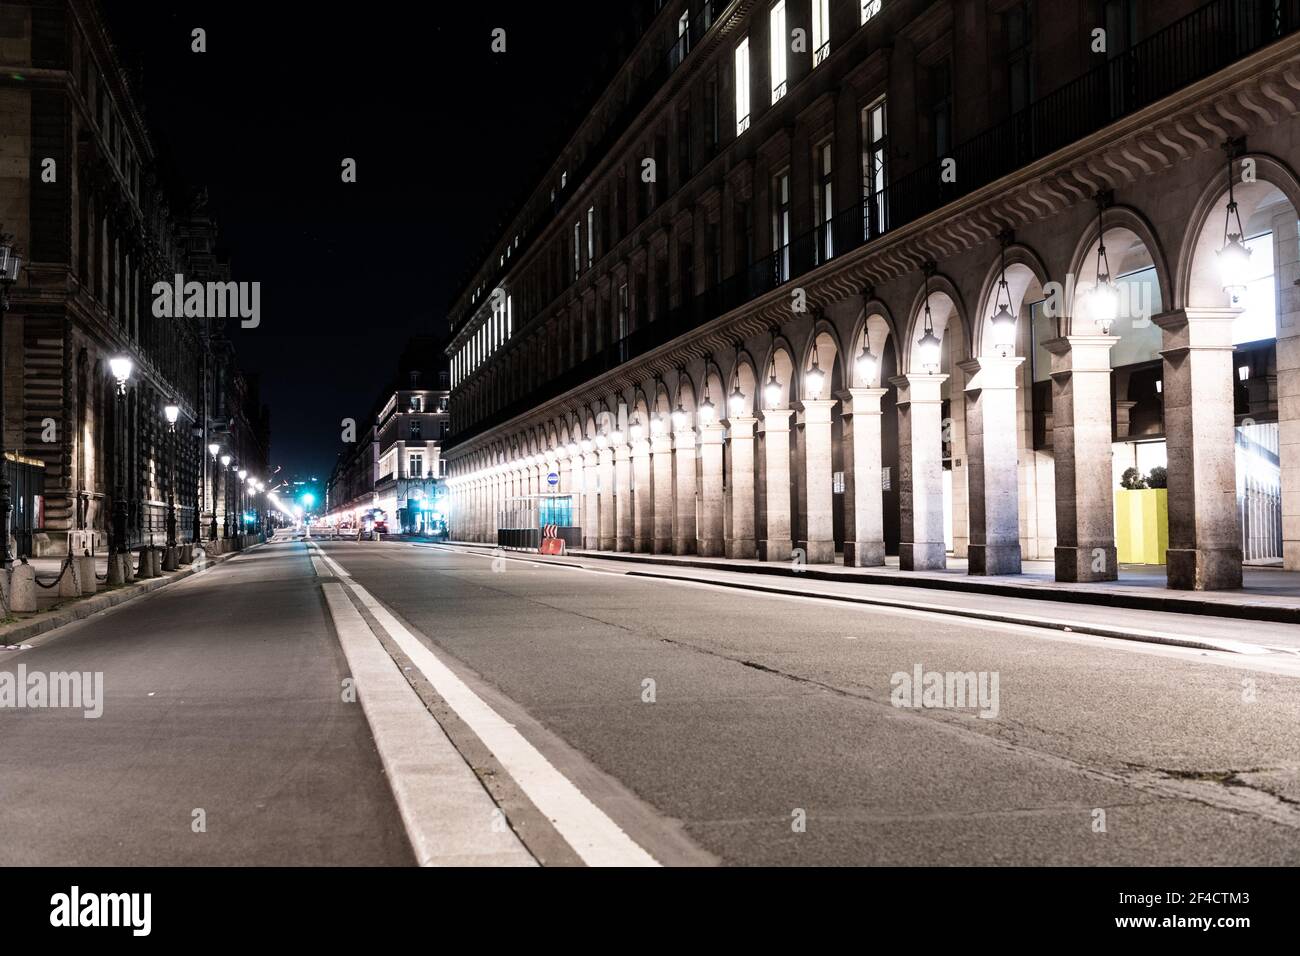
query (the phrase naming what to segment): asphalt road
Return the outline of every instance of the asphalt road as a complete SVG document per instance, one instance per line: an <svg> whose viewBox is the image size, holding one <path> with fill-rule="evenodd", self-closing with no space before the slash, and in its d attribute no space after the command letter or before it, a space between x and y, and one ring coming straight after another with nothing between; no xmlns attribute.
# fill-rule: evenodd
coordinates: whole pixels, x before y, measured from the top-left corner
<svg viewBox="0 0 1300 956"><path fill-rule="evenodd" d="M1300 671L1227 655L974 622L944 615L873 608L602 573L432 547L344 542L319 547L517 724L531 741L662 863L718 861L733 864L1294 864L1300 861ZM891 704L896 674L912 675L919 664L923 672L982 672L999 677L997 716L980 718L978 709L904 708ZM663 837L683 833L698 856Z"/></svg>
<svg viewBox="0 0 1300 956"><path fill-rule="evenodd" d="M103 716L86 719L83 709L0 709L0 865L254 864L378 865L411 863L413 858L361 707L342 698L341 683L348 671L303 546L280 545L245 553L168 587L56 632L28 650L0 650L0 672L103 672Z"/></svg>
<svg viewBox="0 0 1300 956"><path fill-rule="evenodd" d="M0 864L409 864L414 860L364 712L339 693L348 668L322 597L323 582L349 599L539 862L570 865L589 858L541 797L578 816L604 813L641 850L663 864L1295 864L1300 862L1300 663L1282 655L1254 657L1128 642L955 617L590 570L457 549L393 543L293 541L265 546L49 636L30 649L0 651L0 671L101 671L105 682L104 716L86 720L80 710L0 709ZM896 707L902 679L922 673L981 672L997 697L972 706ZM545 760L486 746L481 733L498 716ZM438 696L456 681L469 689L457 697ZM418 653L392 638L404 626ZM194 832L201 808L207 832Z"/></svg>

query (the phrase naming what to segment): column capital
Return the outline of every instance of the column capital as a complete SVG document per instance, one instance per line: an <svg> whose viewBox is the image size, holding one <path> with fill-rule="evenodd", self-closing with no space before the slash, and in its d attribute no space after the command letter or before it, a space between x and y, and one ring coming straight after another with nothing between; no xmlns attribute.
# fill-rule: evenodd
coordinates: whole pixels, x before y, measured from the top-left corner
<svg viewBox="0 0 1300 956"><path fill-rule="evenodd" d="M616 460L621 461L630 460L632 450L628 443L616 445L613 450Z"/></svg>
<svg viewBox="0 0 1300 956"><path fill-rule="evenodd" d="M1053 372L1073 370L1080 371L1110 371L1110 362L1109 351L1120 341L1116 335L1069 335L1046 340L1042 344L1053 356Z"/></svg>
<svg viewBox="0 0 1300 956"><path fill-rule="evenodd" d="M713 424L700 429L699 434L699 444L722 444L725 438L726 430L721 424Z"/></svg>
<svg viewBox="0 0 1300 956"><path fill-rule="evenodd" d="M729 436L732 440L752 438L758 420L753 417L737 417L728 418L728 428Z"/></svg>
<svg viewBox="0 0 1300 956"><path fill-rule="evenodd" d="M651 450L654 455L663 454L671 452L672 448L672 437L668 434L659 434L652 437L651 442Z"/></svg>
<svg viewBox="0 0 1300 956"><path fill-rule="evenodd" d="M793 409L787 408L779 409L764 409L762 413L762 419L765 431L788 431Z"/></svg>
<svg viewBox="0 0 1300 956"><path fill-rule="evenodd" d="M844 404L842 414L846 416L856 414L881 414L881 400L887 394L888 390L884 388L850 387L841 392L841 399Z"/></svg>
<svg viewBox="0 0 1300 956"><path fill-rule="evenodd" d="M945 374L905 374L892 377L890 381L898 390L898 404L919 403L939 403L941 399L941 386L950 377Z"/></svg>
<svg viewBox="0 0 1300 956"><path fill-rule="evenodd" d="M1167 311L1152 317L1152 321L1162 329L1164 342L1168 347L1162 354L1190 349L1216 349L1233 350L1232 327L1234 320L1245 310L1234 308L1188 308Z"/></svg>
<svg viewBox="0 0 1300 956"><path fill-rule="evenodd" d="M803 414L805 424L829 423L831 419L831 409L837 404L837 400L831 399L807 399L796 403L799 409Z"/></svg>
<svg viewBox="0 0 1300 956"><path fill-rule="evenodd" d="M630 443L630 453L632 458L647 457L651 451L651 440L641 440Z"/></svg>
<svg viewBox="0 0 1300 956"><path fill-rule="evenodd" d="M984 356L961 362L957 364L968 376L965 390L971 392L997 388L1008 389L1016 389L1016 371L1024 361L1023 356Z"/></svg>
<svg viewBox="0 0 1300 956"><path fill-rule="evenodd" d="M675 448L682 450L695 447L695 433L693 429L688 428L673 433L673 443Z"/></svg>

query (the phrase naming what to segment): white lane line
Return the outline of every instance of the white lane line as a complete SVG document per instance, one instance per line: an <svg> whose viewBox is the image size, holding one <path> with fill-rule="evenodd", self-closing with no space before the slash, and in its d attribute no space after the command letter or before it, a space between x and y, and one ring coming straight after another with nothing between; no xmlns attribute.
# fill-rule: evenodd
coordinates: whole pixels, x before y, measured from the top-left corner
<svg viewBox="0 0 1300 956"><path fill-rule="evenodd" d="M474 773L388 655L338 583L326 582L322 586L333 622L408 837L420 866L536 866L536 861L513 831L499 823L499 810Z"/></svg>
<svg viewBox="0 0 1300 956"><path fill-rule="evenodd" d="M499 716L388 611L334 561L318 548L321 558L351 590L440 695L494 755L506 771L588 866L659 866L658 862L572 783L512 725Z"/></svg>

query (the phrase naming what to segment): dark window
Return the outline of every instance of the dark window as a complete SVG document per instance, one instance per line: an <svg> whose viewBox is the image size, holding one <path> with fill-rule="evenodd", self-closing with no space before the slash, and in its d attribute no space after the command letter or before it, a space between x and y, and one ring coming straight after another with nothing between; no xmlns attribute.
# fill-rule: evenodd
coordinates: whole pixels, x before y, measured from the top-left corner
<svg viewBox="0 0 1300 956"><path fill-rule="evenodd" d="M952 143L952 81L950 64L946 61L931 68L929 76L932 130L936 156L942 158L948 156Z"/></svg>
<svg viewBox="0 0 1300 956"><path fill-rule="evenodd" d="M704 89L704 143L706 155L712 156L719 144L720 136L720 118L717 73L716 67L706 79Z"/></svg>
<svg viewBox="0 0 1300 956"><path fill-rule="evenodd" d="M720 235L720 226L716 223L711 223L706 226L705 239L705 249L707 276L706 281L710 287L717 285L722 281L722 261Z"/></svg>
<svg viewBox="0 0 1300 956"><path fill-rule="evenodd" d="M683 184L689 179L693 170L692 162L691 119L689 105L684 105L678 112L677 124L678 164L678 184Z"/></svg>
<svg viewBox="0 0 1300 956"><path fill-rule="evenodd" d="M679 248L680 303L685 304L695 295L694 246L688 243L683 243Z"/></svg>
<svg viewBox="0 0 1300 956"><path fill-rule="evenodd" d="M1013 114L1028 106L1033 97L1032 58L1031 54L1032 40L1030 6L1028 2L1020 2L1003 14L1003 30L1006 47L1005 56L1008 67L1009 112Z"/></svg>

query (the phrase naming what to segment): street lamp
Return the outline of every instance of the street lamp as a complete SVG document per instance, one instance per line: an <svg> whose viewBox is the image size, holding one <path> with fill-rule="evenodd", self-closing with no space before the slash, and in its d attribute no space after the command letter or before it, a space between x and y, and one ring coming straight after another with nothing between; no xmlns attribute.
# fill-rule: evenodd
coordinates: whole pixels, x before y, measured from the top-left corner
<svg viewBox="0 0 1300 956"><path fill-rule="evenodd" d="M770 369L769 378L764 388L764 407L769 410L775 409L781 400L783 386L776 374L775 361L774 355L770 362Z"/></svg>
<svg viewBox="0 0 1300 956"><path fill-rule="evenodd" d="M629 425L631 440L638 443L645 439L645 428L638 415L634 415Z"/></svg>
<svg viewBox="0 0 1300 956"><path fill-rule="evenodd" d="M990 321L993 335L993 348L1001 352L1002 357L1006 357L1009 352L1014 352L1016 332L1016 318L1010 310L1011 298L1006 277L1005 251L1008 239L1003 239L1001 253L1001 273L995 300L996 310ZM1006 293L1006 302L1002 302L1002 294Z"/></svg>
<svg viewBox="0 0 1300 956"><path fill-rule="evenodd" d="M932 313L930 308L929 289L930 270L926 270L923 336L917 341L918 355L918 362L927 374L937 374L941 363L941 341L934 333Z"/></svg>
<svg viewBox="0 0 1300 956"><path fill-rule="evenodd" d="M1103 335L1108 335L1119 313L1119 292L1111 281L1108 259L1104 243L1104 210L1107 202L1103 194L1097 197L1099 237L1098 241L1097 278L1089 298L1088 307L1093 320L1099 325Z"/></svg>
<svg viewBox="0 0 1300 956"><path fill-rule="evenodd" d="M168 437L170 464L168 485L167 508L166 543L168 548L173 548L177 546L177 527L175 505L176 463L176 424L179 418L180 410L178 405L171 403L164 407L164 412L168 425Z"/></svg>
<svg viewBox="0 0 1300 956"><path fill-rule="evenodd" d="M818 352L814 346L812 367L805 372L805 383L809 398L814 399L820 398L825 379L824 372L820 369L818 361Z"/></svg>
<svg viewBox="0 0 1300 956"><path fill-rule="evenodd" d="M737 375L733 390L728 399L729 415L732 419L745 417L746 407L746 396L740 386L739 379Z"/></svg>
<svg viewBox="0 0 1300 956"><path fill-rule="evenodd" d="M4 378L3 361L0 361L0 535L3 539L3 544L0 548L0 566L5 570L11 569L13 562L9 544L9 534L12 506L8 464L5 457L6 449L4 430ZM4 332L5 318L9 305L8 291L17 281L22 262L13 243L13 237L0 231L0 360L4 355Z"/></svg>
<svg viewBox="0 0 1300 956"><path fill-rule="evenodd" d="M1228 201L1225 212L1224 246L1217 254L1224 289L1235 299L1239 290L1244 289L1246 285L1246 271L1249 265L1251 251L1243 245L1242 238L1244 233L1234 192L1233 156L1230 150L1228 157ZM1236 232L1230 231L1234 217L1236 221Z"/></svg>
<svg viewBox="0 0 1300 956"><path fill-rule="evenodd" d="M219 459L221 467L223 512L222 519L222 539L229 538L229 484L228 473L232 459L231 454L222 454ZM214 486L214 524L215 522L215 484Z"/></svg>
<svg viewBox="0 0 1300 956"><path fill-rule="evenodd" d="M856 359L856 368L860 386L870 387L874 381L878 365L877 356L870 350L869 335L868 331L864 326L863 333L863 344L862 351Z"/></svg>
<svg viewBox="0 0 1300 956"><path fill-rule="evenodd" d="M127 508L125 499L126 477L126 463L124 449L126 442L126 401L127 385L133 370L133 362L128 356L120 355L109 359L110 370L116 381L115 416L115 456L116 462L115 489L112 515L113 543L110 550L114 554L123 555L127 553L126 541L127 531Z"/></svg>
<svg viewBox="0 0 1300 956"><path fill-rule="evenodd" d="M715 407L711 400L710 395L709 386L706 378L706 394L698 410L698 417L701 427L706 427L710 426L714 423Z"/></svg>

